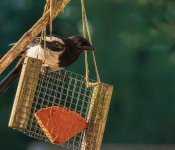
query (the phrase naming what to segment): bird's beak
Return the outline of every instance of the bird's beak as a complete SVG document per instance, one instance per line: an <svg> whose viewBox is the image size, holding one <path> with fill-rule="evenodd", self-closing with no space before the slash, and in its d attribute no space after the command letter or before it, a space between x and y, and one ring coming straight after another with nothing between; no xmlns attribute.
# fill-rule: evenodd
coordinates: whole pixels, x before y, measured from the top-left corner
<svg viewBox="0 0 175 150"><path fill-rule="evenodd" d="M92 46L79 46L80 49L85 50L90 50L94 51L96 49Z"/></svg>

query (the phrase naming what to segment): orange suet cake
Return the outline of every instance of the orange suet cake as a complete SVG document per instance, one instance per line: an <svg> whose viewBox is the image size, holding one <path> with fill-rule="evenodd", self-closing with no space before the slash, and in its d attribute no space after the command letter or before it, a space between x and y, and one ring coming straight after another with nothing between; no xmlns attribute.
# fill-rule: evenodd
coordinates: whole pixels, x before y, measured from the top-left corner
<svg viewBox="0 0 175 150"><path fill-rule="evenodd" d="M79 114L74 111L71 111L66 108L57 106L51 106L53 107L44 108L35 113L35 116L40 126L50 141L54 144L63 144L74 136L83 131L86 129L88 124L84 118Z"/></svg>

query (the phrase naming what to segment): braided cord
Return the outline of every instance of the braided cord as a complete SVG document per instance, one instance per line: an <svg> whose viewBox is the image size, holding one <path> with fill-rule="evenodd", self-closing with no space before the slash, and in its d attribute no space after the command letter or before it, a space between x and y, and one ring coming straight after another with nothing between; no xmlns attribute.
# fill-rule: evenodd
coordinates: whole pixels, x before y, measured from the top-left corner
<svg viewBox="0 0 175 150"><path fill-rule="evenodd" d="M82 12L82 20L83 32L84 38L87 38L87 36L92 46L92 38L91 38L89 26L86 12L85 5L85 1L83 0L81 0ZM94 84L89 82L89 70L88 55L86 50L85 52L85 61L86 75L85 74L86 78L87 86L93 86L98 84L99 82L100 84L100 78L98 69L95 55L94 51L92 51L92 53L94 64L96 74L97 80L98 83L96 83Z"/></svg>

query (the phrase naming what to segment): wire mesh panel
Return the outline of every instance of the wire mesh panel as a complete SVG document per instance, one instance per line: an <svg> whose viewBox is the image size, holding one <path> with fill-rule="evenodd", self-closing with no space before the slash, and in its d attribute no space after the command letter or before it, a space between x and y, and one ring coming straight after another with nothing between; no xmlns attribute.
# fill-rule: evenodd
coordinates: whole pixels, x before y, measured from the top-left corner
<svg viewBox="0 0 175 150"><path fill-rule="evenodd" d="M49 72L46 74L40 74L40 76L37 87L34 100L33 103L31 112L30 117L31 118L29 124L26 134L27 134L40 140L44 140L48 141L48 139L43 132L38 124L34 114L42 108L46 108L52 106L59 106L68 108L70 110L75 111L83 117L87 119L87 115L91 99L91 97L93 89L91 88L86 88L86 85L84 77L68 71L66 70L59 70L61 71L53 72ZM80 145L83 134L82 132L75 137L70 140L66 143L68 147L72 147L74 149L79 149Z"/></svg>
<svg viewBox="0 0 175 150"><path fill-rule="evenodd" d="M22 87L19 82L20 90L18 86L18 96L20 92L24 94L19 97L15 98L15 100L10 121L12 125L13 123L18 124L15 126L9 126L27 135L36 139L50 142L54 144L61 144L69 149L76 150L84 149L88 150L92 150L99 149L96 144L101 145L102 136L98 136L103 134L105 124L111 96L112 93L106 93L108 90L108 86L102 83L95 87L87 87L85 77L69 71L65 70L60 70L55 72L51 72L47 71L42 72L34 71L39 77L37 80L37 86L35 87L31 85L35 82L23 82ZM35 68L32 63L25 63L23 68L25 72L30 72L31 68ZM28 115L27 121L22 121L20 120L26 120L21 117L12 120L17 113L19 116L24 116ZM34 95L30 96L29 92L25 87L33 87ZM33 77L29 75L27 78L23 77L20 77L20 83L22 79L28 81ZM26 101L31 104L23 105L21 104L26 104ZM19 105L15 105L17 100ZM30 68L29 70L25 70L25 68ZM22 124L25 123L25 129ZM29 60L32 58L26 58ZM28 94L29 98L26 98ZM28 110L26 111L20 111L22 110Z"/></svg>

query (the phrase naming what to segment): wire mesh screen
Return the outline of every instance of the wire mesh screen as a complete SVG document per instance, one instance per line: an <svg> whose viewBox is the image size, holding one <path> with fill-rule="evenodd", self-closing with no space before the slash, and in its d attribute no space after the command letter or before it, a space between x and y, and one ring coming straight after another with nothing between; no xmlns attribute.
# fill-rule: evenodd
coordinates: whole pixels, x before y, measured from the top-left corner
<svg viewBox="0 0 175 150"><path fill-rule="evenodd" d="M53 106L59 106L68 108L68 110L76 111L79 114L84 118L87 119L88 111L91 100L93 89L92 87L88 88L86 86L86 82L84 77L66 70L62 70L55 72L41 73L39 78L37 87L30 115L30 118L28 124L27 129L23 130L19 130L22 132L28 135L37 139L42 140L49 141L48 137L46 135L43 131L38 123L34 114L43 108L47 108ZM80 149L83 136L84 132L82 132L72 138L66 143L64 144L68 148L76 150Z"/></svg>
<svg viewBox="0 0 175 150"><path fill-rule="evenodd" d="M30 58L26 58L25 60L20 78L16 95L9 124L9 128L10 127L19 131L27 135L36 139L50 142L54 144L60 144L68 149L75 150L96 150L100 149L102 139L105 125L111 97L112 93L112 86L107 84L101 83L97 86L87 88L86 83L85 77L75 73L65 70L61 70L54 72L50 72L46 70L43 72L41 72L41 68L42 62L36 59ZM92 79L90 82L94 82Z"/></svg>

